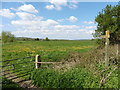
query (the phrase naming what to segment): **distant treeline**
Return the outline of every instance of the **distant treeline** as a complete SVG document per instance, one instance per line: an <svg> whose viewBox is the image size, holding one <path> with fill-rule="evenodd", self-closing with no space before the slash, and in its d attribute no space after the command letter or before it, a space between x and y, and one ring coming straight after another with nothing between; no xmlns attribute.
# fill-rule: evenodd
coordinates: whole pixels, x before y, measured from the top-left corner
<svg viewBox="0 0 120 90"><path fill-rule="evenodd" d="M16 37L16 40L21 41L69 41L66 39L50 39L47 37L44 39L39 38L35 38L23 37Z"/></svg>
<svg viewBox="0 0 120 90"><path fill-rule="evenodd" d="M43 39L38 38L34 38L22 37L16 37L16 40L25 41L42 41Z"/></svg>

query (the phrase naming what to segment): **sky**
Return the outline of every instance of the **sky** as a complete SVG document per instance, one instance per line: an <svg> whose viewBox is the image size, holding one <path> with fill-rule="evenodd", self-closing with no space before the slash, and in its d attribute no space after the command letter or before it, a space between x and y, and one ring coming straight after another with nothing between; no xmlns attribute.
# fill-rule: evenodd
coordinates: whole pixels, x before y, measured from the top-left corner
<svg viewBox="0 0 120 90"><path fill-rule="evenodd" d="M1 2L2 8L0 8L0 18L2 22L0 22L0 29L1 27L3 31L9 31L17 37L26 37L39 38L43 38L47 37L51 39L67 39L71 40L86 39L92 39L93 37L92 33L93 34L97 28L97 23L95 22L95 18L106 6L107 5L117 5L117 2L78 2L74 0L71 2L67 2L67 0L55 1L57 0L51 0L48 2Z"/></svg>

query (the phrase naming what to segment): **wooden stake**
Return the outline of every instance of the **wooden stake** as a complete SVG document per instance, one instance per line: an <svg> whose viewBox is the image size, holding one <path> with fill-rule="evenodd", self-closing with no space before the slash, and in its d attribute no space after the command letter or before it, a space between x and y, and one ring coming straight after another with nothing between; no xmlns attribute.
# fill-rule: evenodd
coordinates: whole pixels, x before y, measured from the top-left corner
<svg viewBox="0 0 120 90"><path fill-rule="evenodd" d="M106 32L106 36L105 34L106 38L105 49L105 67L108 67L109 63L109 53L108 49L109 45L109 41L110 35L108 29Z"/></svg>
<svg viewBox="0 0 120 90"><path fill-rule="evenodd" d="M108 67L109 63L109 54L108 50L109 44L109 40L110 39L106 38L105 49L105 66Z"/></svg>
<svg viewBox="0 0 120 90"><path fill-rule="evenodd" d="M105 67L108 67L109 63L109 50L108 52L109 43L110 33L108 29L105 33L107 34L101 36L101 38L105 38L106 39L105 46Z"/></svg>
<svg viewBox="0 0 120 90"><path fill-rule="evenodd" d="M119 44L117 42L116 48L117 46L116 51L116 57L118 61L119 55Z"/></svg>
<svg viewBox="0 0 120 90"><path fill-rule="evenodd" d="M36 55L35 62L41 62L40 57L40 55ZM39 63L35 63L35 65L36 69L40 68L41 64Z"/></svg>

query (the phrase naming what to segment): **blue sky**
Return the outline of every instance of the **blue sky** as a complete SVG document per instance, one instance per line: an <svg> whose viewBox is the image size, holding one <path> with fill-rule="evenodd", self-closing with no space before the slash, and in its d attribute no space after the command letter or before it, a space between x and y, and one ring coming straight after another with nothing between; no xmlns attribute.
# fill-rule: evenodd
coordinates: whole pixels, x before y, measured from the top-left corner
<svg viewBox="0 0 120 90"><path fill-rule="evenodd" d="M5 31L11 31L15 36L20 37L30 37L37 38L35 37L43 38L48 37L52 39L89 39L93 38L92 34L96 28L97 24L95 24L94 20L98 13L99 12L103 9L104 9L106 5L117 5L117 2L77 2L74 0L74 2L67 2L66 0L62 0L62 2L57 2L54 0L49 1L51 2L23 2L25 3L17 2L4 2L2 3L2 7L0 10L0 17L2 20L1 24L0 22L0 27Z"/></svg>

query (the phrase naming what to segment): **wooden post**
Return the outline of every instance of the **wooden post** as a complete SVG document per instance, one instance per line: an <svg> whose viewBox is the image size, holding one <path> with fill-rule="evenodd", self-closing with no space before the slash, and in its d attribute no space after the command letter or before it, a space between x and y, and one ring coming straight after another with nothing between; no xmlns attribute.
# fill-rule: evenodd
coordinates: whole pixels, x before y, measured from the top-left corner
<svg viewBox="0 0 120 90"><path fill-rule="evenodd" d="M109 40L110 39L106 38L105 49L105 66L108 67L109 63L109 53L108 49L109 45Z"/></svg>
<svg viewBox="0 0 120 90"><path fill-rule="evenodd" d="M109 63L109 50L108 52L109 44L109 39L110 37L108 29L106 32L106 37L105 50L105 66L108 67Z"/></svg>
<svg viewBox="0 0 120 90"><path fill-rule="evenodd" d="M40 68L41 64L37 63L37 62L41 62L40 57L40 55L36 55L35 62L36 62L35 65L36 69Z"/></svg>
<svg viewBox="0 0 120 90"><path fill-rule="evenodd" d="M119 55L119 44L117 42L116 48L117 46L116 51L116 57L118 61Z"/></svg>
<svg viewBox="0 0 120 90"><path fill-rule="evenodd" d="M108 52L109 42L110 34L108 30L105 32L106 34L102 36L101 37L106 39L105 46L105 67L108 67L109 63L109 50Z"/></svg>

